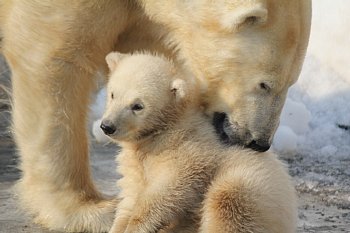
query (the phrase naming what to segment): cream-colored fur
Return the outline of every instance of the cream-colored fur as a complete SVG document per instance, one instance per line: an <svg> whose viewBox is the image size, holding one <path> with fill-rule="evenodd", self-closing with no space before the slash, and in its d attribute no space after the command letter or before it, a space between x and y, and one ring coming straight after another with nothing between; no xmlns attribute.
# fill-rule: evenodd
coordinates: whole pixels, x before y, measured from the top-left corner
<svg viewBox="0 0 350 233"><path fill-rule="evenodd" d="M112 219L112 201L106 201L93 185L89 171L86 117L90 96L95 84L94 75L97 69L104 68L104 56L113 49L124 52L142 49L157 51L176 58L207 82L207 112L211 115L215 112L227 112L217 124L218 131L231 142L249 145L254 141L267 148L278 118L288 86L296 80L300 70L307 43L310 23L310 0L285 0L219 1L197 0L189 1L171 0L167 2L150 0L91 0L58 1L40 0L7 0L0 2L0 24L1 48L12 70L13 92L13 129L21 160L22 180L18 183L19 197L26 210L35 216L36 221L49 228L70 231L81 231L100 232L109 229ZM260 90L262 81L267 90Z"/></svg>
<svg viewBox="0 0 350 233"><path fill-rule="evenodd" d="M230 1L225 0L213 1L204 0L182 1L172 0L167 5L160 1L150 1L144 0L146 14L151 15L156 22L166 25L170 28L171 35L170 40L178 44L180 56L196 75L207 82L207 96L208 112L226 113L223 126L219 130L223 132L230 142L238 143L258 149L265 150L271 145L273 135L278 125L280 113L289 87L297 80L303 62L310 31L311 1L268 0ZM254 143L258 144L261 148L254 147Z"/></svg>
<svg viewBox="0 0 350 233"><path fill-rule="evenodd" d="M293 186L285 168L273 153L258 154L239 147L226 147L219 142L210 120L201 112L199 88L188 75L179 71L166 59L145 54L138 54L131 56L113 53L106 56L112 70L108 86L108 99L105 113L102 122L104 129L113 127L114 131L107 131L108 135L122 146L122 152L117 156L118 168L123 177L118 182L121 192L119 197L121 201L118 206L115 221L110 233L123 233L172 232L199 232L244 233L248 232L261 233L295 233L296 219L296 198Z"/></svg>

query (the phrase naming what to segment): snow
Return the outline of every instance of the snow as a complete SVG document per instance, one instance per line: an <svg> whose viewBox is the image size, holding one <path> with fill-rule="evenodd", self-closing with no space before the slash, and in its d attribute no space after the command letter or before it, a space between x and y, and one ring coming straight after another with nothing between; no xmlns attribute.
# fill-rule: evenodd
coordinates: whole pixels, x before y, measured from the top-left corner
<svg viewBox="0 0 350 233"><path fill-rule="evenodd" d="M350 125L350 40L349 36L350 32L350 28L348 24L350 20L350 2L342 0L328 1L330 0L318 0L313 2L313 15L311 35L308 51L300 77L296 84L290 88L287 100L282 113L280 126L276 133L273 145L273 148L279 153L284 154L288 151L289 156L299 154L314 157L314 156L328 158L330 157L337 158L349 157L350 149L350 131L342 129L338 125ZM295 134L297 135L297 146L293 148L290 144L294 144Z"/></svg>
<svg viewBox="0 0 350 233"><path fill-rule="evenodd" d="M294 131L289 127L287 126L281 125L277 130L275 134L274 144L274 148L275 150L287 155L296 151L297 147L297 143L298 137Z"/></svg>
<svg viewBox="0 0 350 233"><path fill-rule="evenodd" d="M106 87L103 87L97 94L94 102L91 107L91 110L90 119L92 123L92 134L98 143L100 143L104 144L110 142L110 140L108 136L106 136L100 127L101 121L102 116L104 112L106 100Z"/></svg>
<svg viewBox="0 0 350 233"><path fill-rule="evenodd" d="M290 88L287 100L281 115L281 120L280 127L287 127L298 135L297 144L294 151L289 150L289 153L296 154L304 154L321 156L328 155L331 147L334 154L336 155L350 149L350 132L340 128L338 125L350 125L350 84L345 81L347 77L342 77L334 71L333 67L322 66L320 62L315 55L309 53L306 58L302 73L298 81L294 86ZM292 134L279 134L277 133L273 144L274 148L277 152L284 152L283 145L277 145L278 142L283 141L294 140ZM279 139L278 137L290 137L290 138ZM337 148L341 149L338 152Z"/></svg>
<svg viewBox="0 0 350 233"><path fill-rule="evenodd" d="M350 1L340 0L318 0L313 2L313 17L310 41L306 59L299 80L290 88L286 102L281 115L281 123L275 134L273 149L283 156L291 157L299 154L304 156L324 158L335 157L349 157L350 145L350 131L340 128L339 125L350 125L350 25ZM94 114L93 135L101 142L107 142L108 139L99 128L99 119L103 112L106 97L105 88L98 94L96 102L92 107Z"/></svg>
<svg viewBox="0 0 350 233"><path fill-rule="evenodd" d="M95 100L91 107L90 119L93 121L97 121L96 120L101 118L103 114L105 109L106 97L107 93L106 92L106 87L104 87L98 92L95 98Z"/></svg>
<svg viewBox="0 0 350 233"><path fill-rule="evenodd" d="M311 31L311 38L308 50L311 55L315 56L322 66L328 67L340 75L338 78L343 79L350 84L350 71L349 67L350 55L350 44L349 33L350 29L349 25L350 19L350 2L346 0L317 0L313 1L313 19Z"/></svg>
<svg viewBox="0 0 350 233"><path fill-rule="evenodd" d="M305 134L309 129L309 123L311 119L311 114L310 112L302 102L298 102L294 101L290 98L288 98L285 103L284 107L281 114L281 120L280 124L284 126L286 126L293 130L296 134L301 135Z"/></svg>

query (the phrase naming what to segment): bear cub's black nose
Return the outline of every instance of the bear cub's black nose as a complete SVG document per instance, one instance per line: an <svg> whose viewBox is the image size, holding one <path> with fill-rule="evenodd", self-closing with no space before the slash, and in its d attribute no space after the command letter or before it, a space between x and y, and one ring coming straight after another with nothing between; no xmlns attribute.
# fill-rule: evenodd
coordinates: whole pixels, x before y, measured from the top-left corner
<svg viewBox="0 0 350 233"><path fill-rule="evenodd" d="M102 121L102 122L100 126L100 127L106 135L110 135L112 134L116 131L116 127L115 126L112 122L108 121Z"/></svg>

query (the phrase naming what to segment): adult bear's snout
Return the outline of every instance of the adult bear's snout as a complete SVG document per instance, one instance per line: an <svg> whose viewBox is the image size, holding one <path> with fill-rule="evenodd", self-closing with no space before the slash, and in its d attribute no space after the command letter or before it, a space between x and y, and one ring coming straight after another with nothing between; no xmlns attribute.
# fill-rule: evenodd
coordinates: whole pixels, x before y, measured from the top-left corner
<svg viewBox="0 0 350 233"><path fill-rule="evenodd" d="M225 121L227 121L227 117L226 113L220 112L215 112L214 115L212 123L218 136L220 137L220 140L226 144L228 144L230 140L228 135L226 133L224 129Z"/></svg>
<svg viewBox="0 0 350 233"><path fill-rule="evenodd" d="M111 134L115 133L116 129L116 127L111 121L107 120L103 120L101 123L100 127L106 135L113 135Z"/></svg>
<svg viewBox="0 0 350 233"><path fill-rule="evenodd" d="M271 145L270 143L266 142L258 142L254 140L253 140L247 147L259 152L264 152L268 150L269 150L269 149Z"/></svg>

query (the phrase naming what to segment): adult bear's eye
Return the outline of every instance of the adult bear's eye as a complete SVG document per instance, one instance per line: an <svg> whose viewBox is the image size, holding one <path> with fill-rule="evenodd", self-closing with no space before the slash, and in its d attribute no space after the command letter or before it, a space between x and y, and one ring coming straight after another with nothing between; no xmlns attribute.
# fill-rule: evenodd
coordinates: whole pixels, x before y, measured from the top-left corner
<svg viewBox="0 0 350 233"><path fill-rule="evenodd" d="M141 104L138 103L131 105L131 110L134 111L139 111L143 110L144 106Z"/></svg>
<svg viewBox="0 0 350 233"><path fill-rule="evenodd" d="M111 99L114 99L114 95L115 94L111 93Z"/></svg>
<svg viewBox="0 0 350 233"><path fill-rule="evenodd" d="M271 88L267 83L263 82L262 81L259 85L262 90L269 91Z"/></svg>

